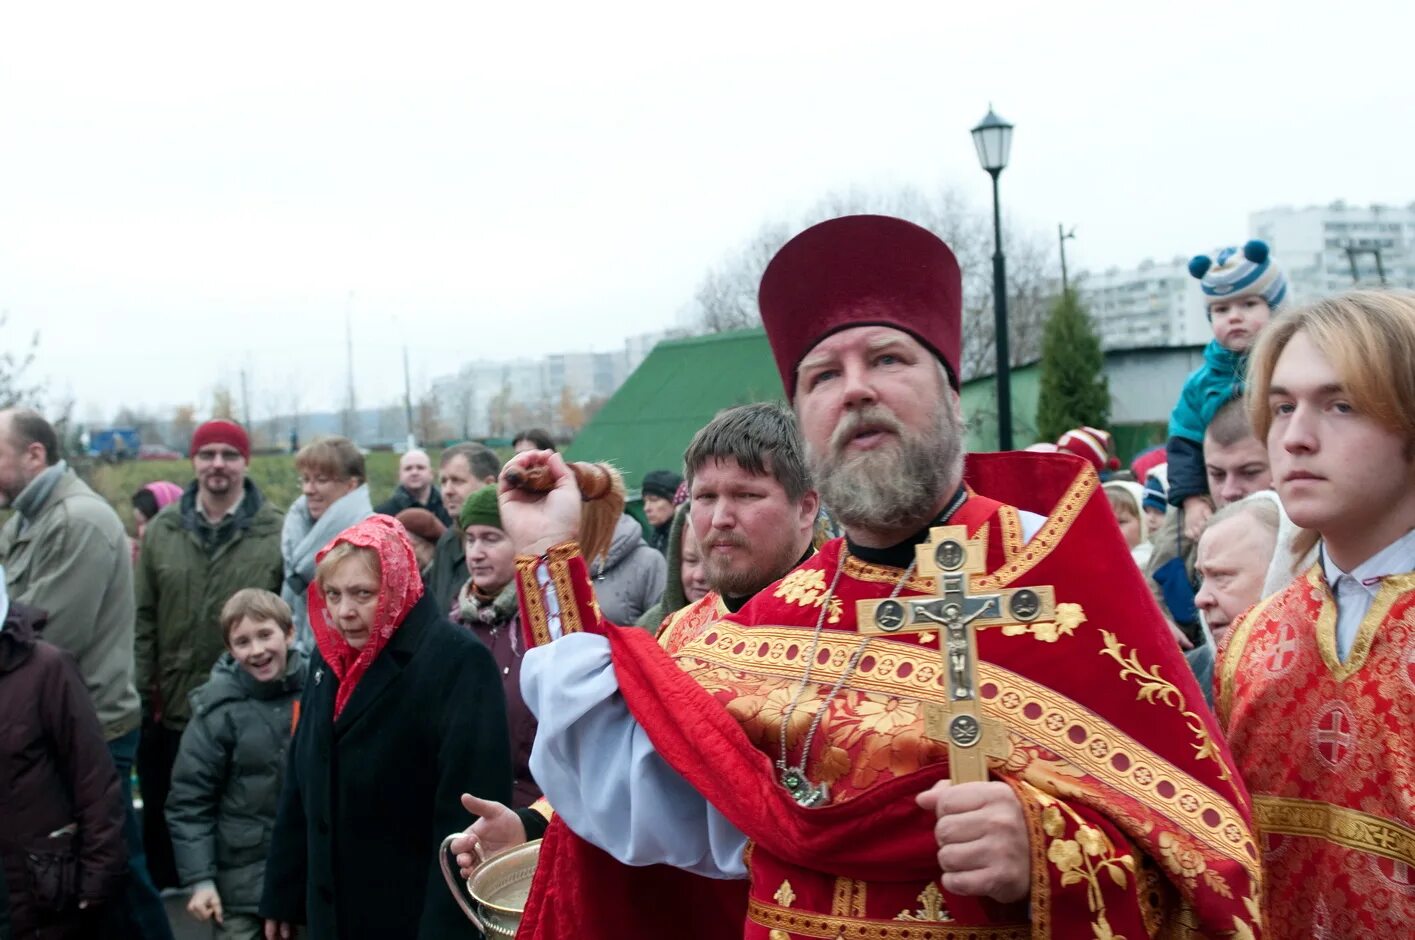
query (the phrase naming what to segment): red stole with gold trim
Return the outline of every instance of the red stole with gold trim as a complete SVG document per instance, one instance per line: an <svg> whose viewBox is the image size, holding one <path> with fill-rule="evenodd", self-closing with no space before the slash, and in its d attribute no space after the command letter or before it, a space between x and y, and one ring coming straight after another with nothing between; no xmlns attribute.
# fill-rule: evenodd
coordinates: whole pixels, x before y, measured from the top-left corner
<svg viewBox="0 0 1415 940"><path fill-rule="evenodd" d="M1218 672L1219 711L1238 767L1254 799L1256 823L1261 831L1265 874L1265 920L1269 938L1406 936L1415 922L1415 575L1386 577L1345 663L1335 653L1336 606L1318 564L1305 575L1245 615L1235 627Z"/></svg>
<svg viewBox="0 0 1415 940"><path fill-rule="evenodd" d="M949 896L939 889L932 818L917 807L913 797L947 775L947 748L923 735L923 710L944 700L937 648L912 637L871 639L836 696L825 698L861 641L855 630L854 602L889 596L905 572L847 560L835 594L826 597L844 543L831 543L737 613L680 645L672 658L647 633L586 625L609 636L621 693L661 755L752 841L747 925L737 933L689 918L673 936L763 938L852 935L940 940L957 936L1148 936L1192 920L1216 936L1256 936L1257 867L1245 796L1199 693L1128 553L1093 471L1081 460L1053 455L971 455L967 481L971 489L1050 518L1024 545L1016 512L989 499L971 498L954 521L987 531L990 571L970 582L970 590L1053 584L1059 608L1055 621L979 631L980 693L985 717L1005 727L1005 749L991 763L991 774L1018 793L1031 831L1033 887L1026 902L1006 908L984 900ZM562 827L550 834L522 929L526 937L650 935L634 910L599 905L598 896L634 897L636 890L594 890L605 881L638 882L639 873L617 864L585 873L577 839ZM818 618L824 622L808 692L788 722L788 761L797 762L813 714L826 708L807 766L808 778L831 782L831 802L817 809L798 806L777 780L781 719L801 678ZM692 878L668 904L681 911L702 911L719 885ZM932 592L933 584L912 578L902 595Z"/></svg>

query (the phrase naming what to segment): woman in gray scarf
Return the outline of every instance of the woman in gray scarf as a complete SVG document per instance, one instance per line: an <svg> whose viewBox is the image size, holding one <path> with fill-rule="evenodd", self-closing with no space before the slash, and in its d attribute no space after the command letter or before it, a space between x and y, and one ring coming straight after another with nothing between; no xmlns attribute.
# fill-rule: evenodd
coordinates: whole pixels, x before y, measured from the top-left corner
<svg viewBox="0 0 1415 940"><path fill-rule="evenodd" d="M307 612L307 588L314 578L316 553L342 531L373 514L367 486L364 457L358 447L347 438L335 436L318 439L303 448L296 454L295 467L300 479L302 495L286 513L281 539L285 578L281 595L293 611L297 640L307 652L315 649Z"/></svg>

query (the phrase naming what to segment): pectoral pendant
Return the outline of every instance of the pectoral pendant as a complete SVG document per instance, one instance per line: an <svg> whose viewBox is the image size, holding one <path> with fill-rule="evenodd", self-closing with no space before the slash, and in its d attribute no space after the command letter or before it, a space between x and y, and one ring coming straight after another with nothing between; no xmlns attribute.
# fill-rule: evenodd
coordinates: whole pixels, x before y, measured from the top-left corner
<svg viewBox="0 0 1415 940"><path fill-rule="evenodd" d="M788 767L781 770L780 782L796 802L803 807L812 808L825 804L828 798L828 787L826 783L813 784L808 780L802 768L796 767Z"/></svg>

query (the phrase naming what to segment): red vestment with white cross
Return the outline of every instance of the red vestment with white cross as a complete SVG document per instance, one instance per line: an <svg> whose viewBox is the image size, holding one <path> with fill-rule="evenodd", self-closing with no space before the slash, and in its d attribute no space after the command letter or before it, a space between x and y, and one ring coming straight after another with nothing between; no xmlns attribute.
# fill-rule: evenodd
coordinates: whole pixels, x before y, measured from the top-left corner
<svg viewBox="0 0 1415 940"><path fill-rule="evenodd" d="M1252 796L1264 861L1264 911L1267 937L1281 938L1407 937L1415 924L1415 573L1385 577L1344 663L1336 653L1337 606L1318 562L1281 592L1254 607L1235 625L1216 674L1218 711L1237 765Z"/></svg>

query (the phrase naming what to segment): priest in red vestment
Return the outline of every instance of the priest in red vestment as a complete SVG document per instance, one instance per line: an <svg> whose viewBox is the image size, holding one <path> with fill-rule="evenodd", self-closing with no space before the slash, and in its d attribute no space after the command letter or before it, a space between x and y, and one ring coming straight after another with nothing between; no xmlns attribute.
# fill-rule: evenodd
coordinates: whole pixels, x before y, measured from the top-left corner
<svg viewBox="0 0 1415 940"><path fill-rule="evenodd" d="M1255 820L1262 834L1265 920L1270 938L1389 938L1409 936L1415 927L1415 378L1415 295L1354 291L1293 310L1263 331L1250 362L1251 409L1256 434L1267 441L1278 493L1293 522L1322 536L1318 561L1286 587L1245 614L1232 629L1217 672L1217 704L1241 775L1253 795Z"/></svg>
<svg viewBox="0 0 1415 940"><path fill-rule="evenodd" d="M1258 857L1245 793L1204 701L1132 562L1092 467L1077 458L1032 454L964 455L958 376L961 317L961 275L951 250L926 230L894 218L858 216L827 221L798 235L777 254L762 279L759 302L787 396L799 417L816 486L845 533L737 611L664 648L645 633L604 623L575 536L581 499L573 478L557 455L532 451L514 462L550 466L556 489L538 498L502 486L502 521L519 546L518 583L528 644L522 685L541 722L531 767L558 813L545 841L520 937L855 938L922 940L1046 937L1255 937L1260 935ZM977 693L986 743L988 782L949 784L949 748L930 719L949 704L937 632L873 636L857 630L856 602L934 594L937 582L917 569L915 548L943 525L965 527L984 564L966 582L971 594L1031 586L1055 591L1050 617L978 627Z"/></svg>

